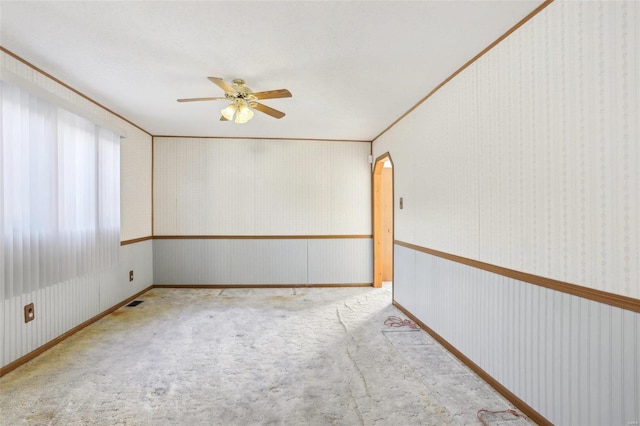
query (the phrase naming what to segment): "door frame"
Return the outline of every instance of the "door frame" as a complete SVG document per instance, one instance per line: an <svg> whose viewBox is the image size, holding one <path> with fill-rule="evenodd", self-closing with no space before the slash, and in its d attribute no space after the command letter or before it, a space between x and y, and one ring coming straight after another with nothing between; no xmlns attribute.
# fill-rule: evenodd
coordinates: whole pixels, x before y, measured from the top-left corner
<svg viewBox="0 0 640 426"><path fill-rule="evenodd" d="M390 199L392 204L391 213L391 235L392 268L391 277L394 275L395 252L393 247L395 227L395 201L394 191L395 167L390 153L386 152L376 158L373 164L372 177L372 211L373 245L373 286L377 288L382 287L383 277L383 257L384 247L382 213L382 172L385 161L389 160L392 166L391 171L391 176L392 182Z"/></svg>

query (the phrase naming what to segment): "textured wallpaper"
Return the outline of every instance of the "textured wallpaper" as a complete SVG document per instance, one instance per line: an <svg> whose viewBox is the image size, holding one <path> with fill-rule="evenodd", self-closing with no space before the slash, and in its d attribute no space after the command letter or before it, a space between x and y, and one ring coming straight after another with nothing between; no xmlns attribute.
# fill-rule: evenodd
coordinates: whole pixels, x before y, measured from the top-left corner
<svg viewBox="0 0 640 426"><path fill-rule="evenodd" d="M154 235L371 235L371 175L369 161L370 143L281 140L169 138L156 138L154 144Z"/></svg>
<svg viewBox="0 0 640 426"><path fill-rule="evenodd" d="M133 127L127 134L127 138L122 141L121 148L121 241L150 236L152 232L151 226L152 206L152 172L151 136Z"/></svg>
<svg viewBox="0 0 640 426"><path fill-rule="evenodd" d="M374 143L374 157L388 150L394 159L397 197L405 196L405 210L396 211L396 239L513 269L640 299L640 2L572 2L556 1L461 73Z"/></svg>

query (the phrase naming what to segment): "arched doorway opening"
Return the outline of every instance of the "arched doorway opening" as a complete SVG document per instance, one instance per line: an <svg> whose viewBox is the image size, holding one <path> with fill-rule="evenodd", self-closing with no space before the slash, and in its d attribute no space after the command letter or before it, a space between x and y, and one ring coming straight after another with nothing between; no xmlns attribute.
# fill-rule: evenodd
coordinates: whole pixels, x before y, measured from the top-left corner
<svg viewBox="0 0 640 426"><path fill-rule="evenodd" d="M373 173L373 233L374 255L374 287L382 287L383 282L393 282L393 259L394 223L393 216L394 212L393 179L393 162L389 153L385 153L377 158L374 164Z"/></svg>

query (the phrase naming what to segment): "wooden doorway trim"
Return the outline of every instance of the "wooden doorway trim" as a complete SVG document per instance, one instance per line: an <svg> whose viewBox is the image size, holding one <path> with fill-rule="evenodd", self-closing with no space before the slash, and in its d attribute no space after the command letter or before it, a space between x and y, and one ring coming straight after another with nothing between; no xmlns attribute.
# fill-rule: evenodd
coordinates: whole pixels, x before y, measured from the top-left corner
<svg viewBox="0 0 640 426"><path fill-rule="evenodd" d="M383 281L393 281L393 240L394 226L393 161L388 152L376 158L374 163L372 184L373 188L373 204L372 208L373 212L373 281L374 287L381 287ZM392 167L385 170L384 165L386 161L390 162ZM386 173L390 173L387 178Z"/></svg>

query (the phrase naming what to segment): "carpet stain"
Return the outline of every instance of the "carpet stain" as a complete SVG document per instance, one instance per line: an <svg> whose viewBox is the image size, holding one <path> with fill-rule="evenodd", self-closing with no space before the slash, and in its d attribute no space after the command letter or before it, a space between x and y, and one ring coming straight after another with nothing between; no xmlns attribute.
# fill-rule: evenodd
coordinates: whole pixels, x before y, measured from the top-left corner
<svg viewBox="0 0 640 426"><path fill-rule="evenodd" d="M402 315L391 303L390 290L367 288L308 288L302 293L286 289L153 289L146 293L143 300L154 300L136 308L121 308L0 379L0 424L92 425L97 424L169 425L180 424L267 425L427 425L476 424L475 412L480 408L508 408L508 404L491 388L462 366L423 331L400 332L383 325L388 315Z"/></svg>
<svg viewBox="0 0 640 426"><path fill-rule="evenodd" d="M47 411L39 413L26 417L26 419L29 423L36 424L48 423L54 419L56 415L56 413L52 411Z"/></svg>

